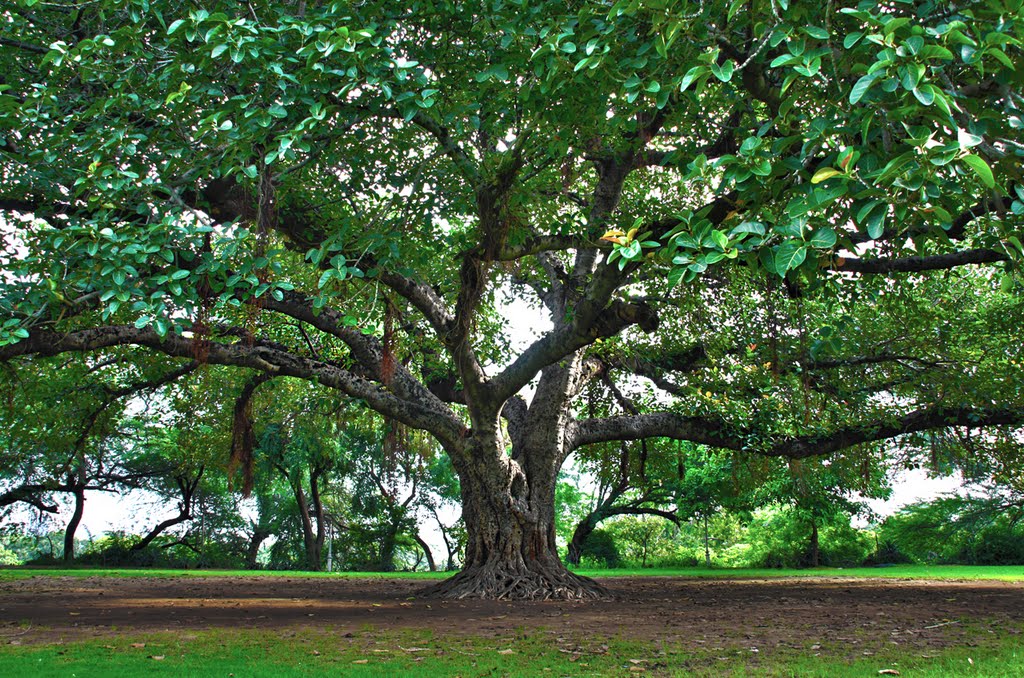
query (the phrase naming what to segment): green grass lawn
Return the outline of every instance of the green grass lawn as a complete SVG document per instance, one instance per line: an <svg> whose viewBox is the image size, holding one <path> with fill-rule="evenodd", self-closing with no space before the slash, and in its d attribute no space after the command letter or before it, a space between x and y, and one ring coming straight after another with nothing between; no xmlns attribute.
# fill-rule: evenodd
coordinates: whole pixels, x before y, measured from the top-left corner
<svg viewBox="0 0 1024 678"><path fill-rule="evenodd" d="M653 569L577 570L581 574L594 577L656 576L714 578L833 577L986 580L1024 581L1024 566L905 565L886 567L792 569L709 569L705 568ZM443 579L453 574L445 572L416 572L372 573L360 572L324 573L284 571L211 570L126 569L82 567L0 567L0 580L40 576L99 576L122 577L223 576L297 577L401 578L406 579Z"/></svg>
<svg viewBox="0 0 1024 678"><path fill-rule="evenodd" d="M187 634L154 634L85 641L59 645L0 647L0 675L9 676L239 676L283 676L335 675L358 676L530 676L651 675L722 676L825 676L838 678L883 675L879 671L898 671L901 676L939 677L958 676L1024 676L1024 652L1016 638L987 639L976 647L952 649L926 655L884 651L869 657L847 658L833 649L816 656L812 648L756 653L745 647L687 649L659 643L612 640L601 644L567 645L545 631L519 632L505 639L435 635L424 633L363 631L349 638L324 628L287 634L271 631L206 631Z"/></svg>

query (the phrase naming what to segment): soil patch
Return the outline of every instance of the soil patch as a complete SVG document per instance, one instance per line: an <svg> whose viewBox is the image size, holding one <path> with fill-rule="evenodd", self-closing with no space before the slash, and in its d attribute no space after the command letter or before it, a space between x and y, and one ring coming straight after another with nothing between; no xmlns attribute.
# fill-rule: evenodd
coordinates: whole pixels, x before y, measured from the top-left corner
<svg viewBox="0 0 1024 678"><path fill-rule="evenodd" d="M390 630L431 630L439 635L466 635L505 638L526 633L543 633L593 644L614 637L705 648L742 647L757 651L791 647L866 655L893 643L919 653L959 644L977 636L980 625L998 634L1019 633L1024 623L1024 583L882 580L831 578L709 580L666 577L609 578L600 581L615 595L615 600L578 602L437 601L417 598L416 593L431 582L386 578L210 577L135 578L42 576L0 583L0 643L22 644L70 641L136 632L190 632L222 628L318 629L331 634L359 634Z"/></svg>

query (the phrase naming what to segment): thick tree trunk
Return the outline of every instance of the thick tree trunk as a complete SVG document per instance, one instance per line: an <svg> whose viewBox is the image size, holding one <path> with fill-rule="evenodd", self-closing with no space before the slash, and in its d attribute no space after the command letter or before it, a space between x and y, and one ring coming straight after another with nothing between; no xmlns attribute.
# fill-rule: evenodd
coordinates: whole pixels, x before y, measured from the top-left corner
<svg viewBox="0 0 1024 678"><path fill-rule="evenodd" d="M271 534L270 530L256 527L247 545L245 560L247 569L254 570L258 568L258 558L259 550L262 544Z"/></svg>
<svg viewBox="0 0 1024 678"><path fill-rule="evenodd" d="M603 516L597 512L591 512L578 524L574 531L568 546L566 559L567 563L578 566L581 562L582 550L587 540L596 528Z"/></svg>
<svg viewBox="0 0 1024 678"><path fill-rule="evenodd" d="M395 553L397 548L398 526L394 523L390 523L386 527L381 537L378 555L377 571L390 572L395 571Z"/></svg>
<svg viewBox="0 0 1024 678"><path fill-rule="evenodd" d="M73 487L73 493L75 501L75 509L66 527L64 541L63 562L68 563L73 562L75 555L75 535L83 517L85 500L85 492L84 485L76 483Z"/></svg>
<svg viewBox="0 0 1024 678"><path fill-rule="evenodd" d="M596 582L568 571L558 556L555 539L554 496L556 469L553 465L530 485L514 461L504 458L489 463L474 461L459 470L463 504L463 518L469 535L463 569L452 578L427 590L426 594L448 598L531 599L585 599L603 597L606 591Z"/></svg>

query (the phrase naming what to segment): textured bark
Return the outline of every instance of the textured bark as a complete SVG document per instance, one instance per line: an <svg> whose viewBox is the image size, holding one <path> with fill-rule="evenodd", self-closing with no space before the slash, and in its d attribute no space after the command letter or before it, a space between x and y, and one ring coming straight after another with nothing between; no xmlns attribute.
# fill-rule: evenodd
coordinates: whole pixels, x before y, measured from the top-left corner
<svg viewBox="0 0 1024 678"><path fill-rule="evenodd" d="M426 595L448 598L535 599L579 599L598 598L605 595L604 589L594 581L569 572L558 557L555 541L554 512L554 493L556 469L531 483L513 459L492 457L485 461L477 459L471 463L457 466L462 487L463 515L469 537L463 569L452 578L428 589Z"/></svg>

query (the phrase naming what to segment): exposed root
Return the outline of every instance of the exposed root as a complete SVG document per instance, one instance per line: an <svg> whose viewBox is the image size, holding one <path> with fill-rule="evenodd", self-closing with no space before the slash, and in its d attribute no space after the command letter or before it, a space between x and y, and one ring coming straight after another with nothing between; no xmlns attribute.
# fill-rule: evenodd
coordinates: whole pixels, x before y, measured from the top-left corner
<svg viewBox="0 0 1024 678"><path fill-rule="evenodd" d="M459 572L449 579L421 591L420 596L449 599L465 599L469 598L511 600L596 600L610 597L609 591L593 580L573 573L562 567L515 567L508 565L487 564L482 566L472 566Z"/></svg>

